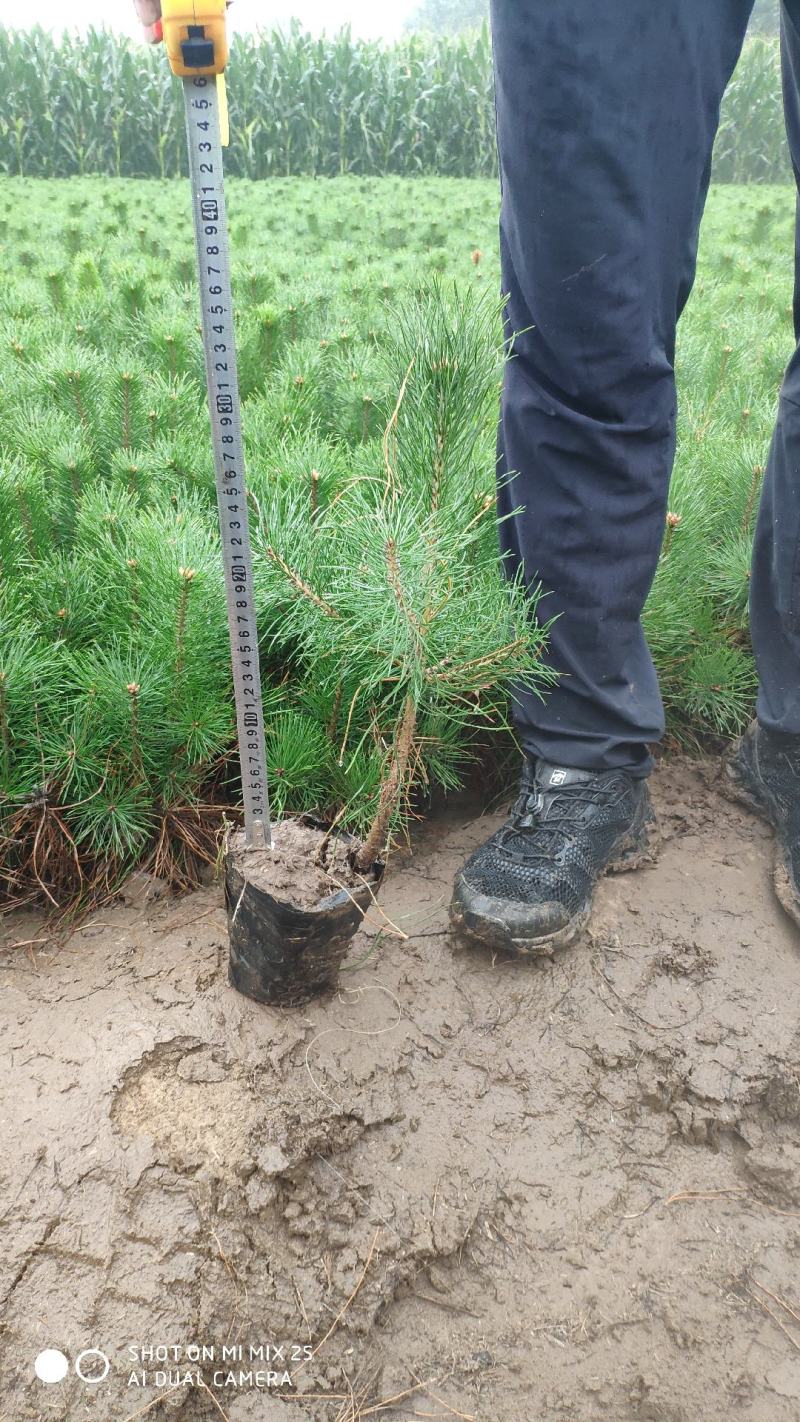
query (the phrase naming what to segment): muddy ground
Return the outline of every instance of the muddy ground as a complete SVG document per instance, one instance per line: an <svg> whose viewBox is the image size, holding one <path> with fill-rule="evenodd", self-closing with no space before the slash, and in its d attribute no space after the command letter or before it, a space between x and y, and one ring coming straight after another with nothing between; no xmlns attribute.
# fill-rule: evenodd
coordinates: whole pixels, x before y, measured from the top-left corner
<svg viewBox="0 0 800 1422"><path fill-rule="evenodd" d="M540 965L498 961L449 940L445 930L450 883L460 860L503 818L460 803L417 834L412 854L397 855L380 901L406 940L372 923L357 937L337 997L291 1013L258 1006L235 994L226 983L226 937L220 890L107 906L63 944L34 943L3 952L2 1335L2 1420L176 1418L183 1422L428 1417L504 1422L565 1418L603 1422L795 1421L800 1413L800 937L771 896L769 831L719 793L715 765L670 762L653 779L665 839L655 868L603 882L587 943ZM74 1358L83 1348L102 1348L111 1362L104 1381L38 1382L32 1360L47 1346ZM134 1364L130 1347L213 1347L215 1361L170 1363L158 1388L157 1361ZM3 921L6 943L41 937L41 918L16 915ZM269 1373L293 1372L295 1397L279 1399ZM250 1348L286 1346L286 1361L248 1360ZM260 1369L262 1388L227 1381ZM243 1351L221 1369L222 1345ZM89 1374L105 1366L94 1354L80 1365Z"/></svg>

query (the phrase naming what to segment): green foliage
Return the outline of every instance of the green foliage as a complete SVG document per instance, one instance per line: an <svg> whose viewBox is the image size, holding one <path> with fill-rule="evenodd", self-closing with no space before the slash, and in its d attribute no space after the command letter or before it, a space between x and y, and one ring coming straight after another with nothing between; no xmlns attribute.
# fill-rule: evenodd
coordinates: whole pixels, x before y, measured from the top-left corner
<svg viewBox="0 0 800 1422"><path fill-rule="evenodd" d="M229 86L231 145L226 156L227 173L248 178L358 174L489 176L496 174L491 43L485 19L487 0L424 0L415 17L426 33L410 33L393 46L353 38L349 31L316 38L298 27L233 36ZM60 177L95 174L166 179L187 171L181 104L163 51L100 30L56 39L41 29L18 31L0 28L0 171L15 175ZM790 177L783 127L777 41L770 24L773 14L767 1L753 19L758 32L747 44L722 108L715 174L718 181L777 181ZM45 287L52 306L63 303L64 265L79 249L82 231L80 206L64 225L63 240ZM141 198L132 204L121 193L100 227L127 220L144 235L131 257L157 255ZM132 314L144 304L135 276L118 294ZM87 293L97 289L91 255L83 255L80 280ZM189 258L183 253L175 259L183 282L191 281ZM312 203L306 219L310 229L316 218ZM272 287L255 299L272 301ZM39 260L31 247L25 260Z"/></svg>
<svg viewBox="0 0 800 1422"><path fill-rule="evenodd" d="M372 827L403 828L412 786L455 788L487 742L505 734L509 682L527 676L546 695L534 655L541 635L519 593L498 578L494 509L495 425L500 374L495 183L437 178L404 180L348 177L323 185L307 180L228 184L272 797L277 810L310 810L365 835ZM192 877L173 846L181 816L199 815L209 795L235 804L237 789L227 631L195 291L189 198L185 185L86 178L63 183L11 178L0 183L0 224L7 275L0 297L0 615L0 817L6 837L0 868L42 829L44 809L56 815L65 853L122 867L173 845L166 871ZM679 440L664 547L645 617L674 736L734 733L751 713L756 685L747 627L747 590L753 524L783 366L793 347L791 313L793 193L765 188L713 188L701 242L699 278L678 338ZM45 883L63 892L40 863Z"/></svg>
<svg viewBox="0 0 800 1422"><path fill-rule="evenodd" d="M723 102L715 152L714 179L720 182L755 182L766 183L791 179L791 171L786 140L781 89L779 47L777 39L766 35L756 34L746 42L742 57L734 73Z"/></svg>
<svg viewBox="0 0 800 1422"><path fill-rule="evenodd" d="M294 24L287 33L277 30L232 37L229 92L231 137L225 168L232 175L254 178L299 174L334 176L349 173L475 175L496 172L490 41L487 30L456 37L411 35L392 46L352 38L349 30L317 39ZM14 31L0 27L0 171L27 176L71 176L91 174L164 178L186 173L184 124L176 87L163 51L101 30L57 39L40 29Z"/></svg>
<svg viewBox="0 0 800 1422"><path fill-rule="evenodd" d="M380 191L349 178L320 198L315 186L276 182L266 206L251 185L230 184L234 262L272 799L276 810L312 811L363 834L377 823L375 854L406 819L414 786L458 786L481 738L506 725L507 690L513 678L541 685L535 653L543 637L519 591L499 579L493 515L495 421L502 357L500 310L471 254L494 218L492 193L454 185L451 198L453 264L433 216L437 184L418 189L428 204L417 231L403 183L390 179ZM0 410L0 819L5 841L0 870L7 878L45 816L56 822L55 847L111 874L148 855L174 868L176 829L212 791L230 804L237 794L228 639L196 299L183 264L192 242L187 188L82 179L66 185L12 178L0 190L0 210L12 274L0 293L0 378L13 395ZM37 211L36 261L28 264L19 235L30 209ZM435 226L439 256L460 270L459 280L440 281L427 249ZM386 255L380 234L403 221L407 245ZM367 225L375 228L369 259L351 237ZM42 882L61 892L48 869Z"/></svg>

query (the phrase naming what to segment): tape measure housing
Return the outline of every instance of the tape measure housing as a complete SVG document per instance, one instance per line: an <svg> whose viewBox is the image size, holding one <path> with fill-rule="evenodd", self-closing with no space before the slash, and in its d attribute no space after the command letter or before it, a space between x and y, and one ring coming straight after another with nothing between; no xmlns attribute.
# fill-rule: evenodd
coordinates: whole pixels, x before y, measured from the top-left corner
<svg viewBox="0 0 800 1422"><path fill-rule="evenodd" d="M189 0L162 0L162 30L172 72L182 77L219 74L225 69L228 57L228 44L226 26L226 0L197 0L194 4Z"/></svg>

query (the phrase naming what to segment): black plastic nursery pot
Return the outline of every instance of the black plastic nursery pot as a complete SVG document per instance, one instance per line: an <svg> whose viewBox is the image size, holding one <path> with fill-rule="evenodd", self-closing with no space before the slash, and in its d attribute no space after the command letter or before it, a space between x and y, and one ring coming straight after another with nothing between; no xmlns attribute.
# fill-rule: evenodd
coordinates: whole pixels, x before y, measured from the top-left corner
<svg viewBox="0 0 800 1422"><path fill-rule="evenodd" d="M340 966L383 878L384 864L378 861L371 872L362 876L363 882L335 891L311 909L301 908L249 881L242 869L247 857L225 855L225 894L229 933L229 981L239 992L260 1003L295 1007L336 987ZM340 845L355 843L345 833L335 836Z"/></svg>

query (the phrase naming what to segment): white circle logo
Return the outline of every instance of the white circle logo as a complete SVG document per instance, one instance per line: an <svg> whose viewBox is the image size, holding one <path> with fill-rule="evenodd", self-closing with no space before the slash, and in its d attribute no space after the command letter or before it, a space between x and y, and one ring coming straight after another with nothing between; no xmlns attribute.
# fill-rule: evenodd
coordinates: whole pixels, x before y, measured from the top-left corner
<svg viewBox="0 0 800 1422"><path fill-rule="evenodd" d="M45 1349L38 1354L34 1363L35 1374L43 1383L53 1383L60 1382L66 1376L69 1366L68 1360L64 1353L56 1349Z"/></svg>
<svg viewBox="0 0 800 1422"><path fill-rule="evenodd" d="M110 1368L110 1362L107 1356L100 1350L96 1348L90 1348L82 1351L75 1360L75 1370L78 1376L85 1382L94 1384L103 1381L108 1375Z"/></svg>

